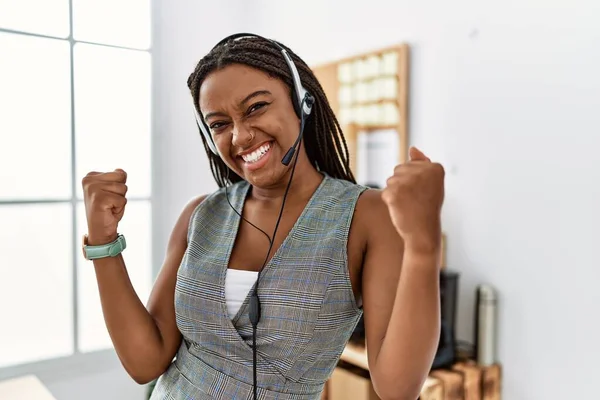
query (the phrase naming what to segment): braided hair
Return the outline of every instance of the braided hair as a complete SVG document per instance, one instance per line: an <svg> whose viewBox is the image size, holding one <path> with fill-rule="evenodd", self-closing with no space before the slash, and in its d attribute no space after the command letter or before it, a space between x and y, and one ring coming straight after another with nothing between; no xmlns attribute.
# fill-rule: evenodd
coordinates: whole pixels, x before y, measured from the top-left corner
<svg viewBox="0 0 600 400"><path fill-rule="evenodd" d="M316 77L307 64L289 49L282 45L287 51L296 65L302 84L315 98L312 112L305 124L303 138L307 155L310 162L317 170L325 172L332 177L357 183L350 168L348 148L342 130L322 88ZM199 114L199 93L201 85L209 73L232 64L243 64L260 70L284 82L292 92L293 82L290 70L282 56L281 52L265 39L253 37L231 40L215 48L199 61L193 72L189 77L187 83L193 98L194 104ZM203 135L200 135L210 162L212 173L220 188L243 179L226 165L221 158L212 153Z"/></svg>

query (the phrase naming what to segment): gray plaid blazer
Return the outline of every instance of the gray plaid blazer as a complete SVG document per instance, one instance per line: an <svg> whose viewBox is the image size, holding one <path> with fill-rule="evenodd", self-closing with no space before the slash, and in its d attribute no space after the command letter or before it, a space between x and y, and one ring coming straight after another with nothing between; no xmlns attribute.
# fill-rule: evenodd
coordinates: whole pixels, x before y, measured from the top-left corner
<svg viewBox="0 0 600 400"><path fill-rule="evenodd" d="M366 187L325 176L289 234L261 274L258 292L261 302L261 318L257 331L257 392L260 400L317 400L334 369L345 346L362 315L362 308L357 305L350 282L347 263L347 239L357 199ZM231 209L225 197L225 189L220 189L205 199L193 213L188 232L189 245L178 272L175 294L175 308L177 324L183 336L182 343L175 360L157 382L151 400L173 399L253 400L252 359L252 328L248 314L248 296L234 319L228 317L224 292L226 270L241 218ZM230 203L240 212L251 185L243 181L228 188Z"/></svg>

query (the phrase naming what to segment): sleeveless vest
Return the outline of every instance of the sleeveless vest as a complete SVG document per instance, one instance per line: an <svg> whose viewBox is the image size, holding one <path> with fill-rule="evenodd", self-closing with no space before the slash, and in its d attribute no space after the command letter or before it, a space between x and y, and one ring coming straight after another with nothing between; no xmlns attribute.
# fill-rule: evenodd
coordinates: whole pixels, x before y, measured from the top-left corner
<svg viewBox="0 0 600 400"><path fill-rule="evenodd" d="M358 197L367 187L325 176L289 233L261 273L258 290L261 306L261 317L257 330L257 393L260 400L318 400L362 314L362 308L358 306L354 297L348 271L347 252L348 235ZM188 230L188 247L178 271L175 293L176 322L184 338L175 360L157 382L151 399L253 400L253 375L252 328L249 318L249 294L233 319L229 319L224 292L226 270L241 219L229 205L222 188L203 200L193 213ZM230 202L240 214L251 186L243 180L227 188Z"/></svg>

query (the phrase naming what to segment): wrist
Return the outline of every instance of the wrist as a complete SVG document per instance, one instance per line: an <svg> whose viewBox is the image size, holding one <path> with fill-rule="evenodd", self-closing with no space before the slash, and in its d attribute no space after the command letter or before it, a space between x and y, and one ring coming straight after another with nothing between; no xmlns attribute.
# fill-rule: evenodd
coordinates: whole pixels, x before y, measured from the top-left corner
<svg viewBox="0 0 600 400"><path fill-rule="evenodd" d="M409 266L413 266L418 269L439 271L441 267L441 246L436 246L432 244L426 244L421 242L417 244L416 243L407 245L405 244L404 252L403 256L404 260L403 264L403 268Z"/></svg>
<svg viewBox="0 0 600 400"><path fill-rule="evenodd" d="M435 255L439 254L441 247L441 237L436 235L414 235L404 240L404 248L405 253L410 253L425 256Z"/></svg>
<svg viewBox="0 0 600 400"><path fill-rule="evenodd" d="M105 245L113 242L117 239L118 235L119 234L115 233L111 235L100 235L88 234L87 237L86 244L90 246L94 246Z"/></svg>
<svg viewBox="0 0 600 400"><path fill-rule="evenodd" d="M94 260L111 257L114 257L120 254L126 247L126 241L124 236L117 234L115 238L103 235L99 237L97 236L92 236L91 242L85 234L84 236L82 249L84 257L88 260Z"/></svg>

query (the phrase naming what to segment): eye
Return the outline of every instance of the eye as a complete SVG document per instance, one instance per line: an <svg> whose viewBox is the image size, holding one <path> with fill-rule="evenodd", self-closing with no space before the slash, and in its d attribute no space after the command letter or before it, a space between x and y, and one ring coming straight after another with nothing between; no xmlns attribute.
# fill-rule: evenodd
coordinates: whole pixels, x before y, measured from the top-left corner
<svg viewBox="0 0 600 400"><path fill-rule="evenodd" d="M216 121L210 125L210 129L214 131L217 130L218 130L226 125L226 123L221 121Z"/></svg>
<svg viewBox="0 0 600 400"><path fill-rule="evenodd" d="M260 109L269 104L270 103L264 102L258 102L254 104L249 108L247 113L250 114Z"/></svg>

